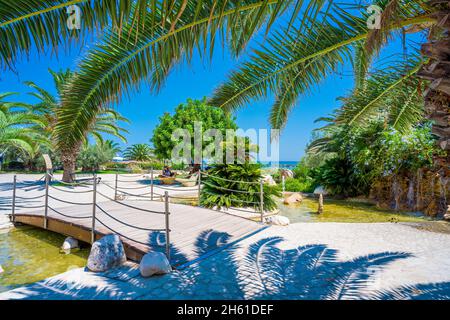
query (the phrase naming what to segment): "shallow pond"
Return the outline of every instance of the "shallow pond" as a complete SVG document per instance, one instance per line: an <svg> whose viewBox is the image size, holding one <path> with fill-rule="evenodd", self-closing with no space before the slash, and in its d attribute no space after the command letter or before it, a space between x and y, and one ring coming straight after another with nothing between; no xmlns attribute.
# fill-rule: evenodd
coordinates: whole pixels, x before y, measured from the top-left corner
<svg viewBox="0 0 450 320"><path fill-rule="evenodd" d="M337 200L329 200L325 199L324 204L324 212L321 214L316 214L318 207L318 203L317 199L313 199L305 198L301 204L285 205L280 202L280 214L289 218L291 223L302 222L352 222L356 223L385 222L421 222L431 220L418 213L409 213L405 212L399 213L389 210L380 209L371 204L351 201Z"/></svg>
<svg viewBox="0 0 450 320"><path fill-rule="evenodd" d="M5 291L50 277L74 268L84 267L89 253L89 249L85 248L69 254L60 253L60 247L64 241L65 237L61 235L43 230L27 227L20 227L12 230L0 230L0 265L3 270L0 274L0 292Z"/></svg>

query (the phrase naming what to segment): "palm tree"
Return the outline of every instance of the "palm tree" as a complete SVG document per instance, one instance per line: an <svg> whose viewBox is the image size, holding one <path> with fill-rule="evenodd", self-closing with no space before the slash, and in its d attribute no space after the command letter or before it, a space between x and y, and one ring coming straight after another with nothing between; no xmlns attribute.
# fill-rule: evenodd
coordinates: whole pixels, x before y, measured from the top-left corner
<svg viewBox="0 0 450 320"><path fill-rule="evenodd" d="M74 79L63 100L65 107L61 112L60 123L55 133L67 139L59 139L62 148L74 145L83 138L83 126L91 124L97 111L105 105L118 101L147 79L154 91L160 89L172 67L180 62L191 59L196 48L202 48L205 55L212 53L219 34L223 33L234 55L239 55L257 30L266 24L267 30L278 21L282 22L278 30L270 34L266 40L237 71L233 72L228 81L216 90L210 103L230 111L273 93L276 97L270 117L272 127L281 128L286 122L290 111L297 103L298 97L308 93L324 79L347 62L353 63L357 82L364 78L375 54L385 44L403 30L408 32L429 31L434 42L423 47L424 54L433 56L432 63L422 76L437 80L431 87L430 92L437 91L439 98L427 99L427 111L433 103L438 124L433 131L442 136L441 147L449 149L448 109L448 71L444 55L437 52L436 47L445 51L448 36L444 32L449 23L445 18L449 10L447 2L418 0L377 0L373 2L383 8L380 29L369 30L367 23L369 16L362 7L349 7L324 0L301 1L279 0L245 0L238 3L222 0L199 1L117 0L104 0L110 11L89 6L89 1L79 0L69 3L82 5L89 14L80 31L80 36L93 29L95 17L102 28L111 19L112 27L104 31L104 36L80 64L80 71ZM11 65L20 53L29 52L33 38L41 51L47 45L58 46L69 41L74 34L66 31L59 38L55 34L66 18L59 10L70 2L59 1L28 1L22 0L13 6L5 4L0 25L0 40L7 44L1 52L3 65ZM37 22L54 29L43 35L31 24ZM418 69L405 70L405 76L410 77L417 75ZM287 11L293 12L292 18L282 19Z"/></svg>
<svg viewBox="0 0 450 320"><path fill-rule="evenodd" d="M130 122L122 116L116 110L103 108L95 116L94 121L88 122L83 131L80 140L73 144L70 148L58 149L64 169L63 178L64 181L70 182L76 165L76 159L84 142L86 144L90 135L99 143L103 142L103 134L115 136L126 142L126 139L123 133L129 133L125 128L119 126L117 122ZM49 70L53 78L57 94L53 95L48 91L33 82L25 82L28 86L34 89L30 94L41 101L34 105L34 113L39 114L46 124L45 131L53 142L57 142L53 134L58 127L59 115L62 109L61 100L65 87L74 76L73 72L68 69L56 72L52 70ZM64 135L58 137L64 140Z"/></svg>
<svg viewBox="0 0 450 320"><path fill-rule="evenodd" d="M36 144L48 142L45 137L41 133L42 127L45 125L39 116L29 111L29 106L21 103L5 102L4 99L14 94L12 93L2 93L0 96L0 154L6 155L8 153L16 152L27 155L33 155Z"/></svg>
<svg viewBox="0 0 450 320"><path fill-rule="evenodd" d="M124 153L124 157L128 160L141 161L149 161L152 159L153 155L153 151L148 144L134 144L126 149Z"/></svg>
<svg viewBox="0 0 450 320"><path fill-rule="evenodd" d="M424 1L381 0L373 2L383 8L381 19L381 28L372 30L367 27L367 16L364 12L356 15L335 4L329 14L325 14L324 24L316 24L303 21L308 26L307 30L295 28L286 29L277 33L260 49L253 54L238 70L233 72L227 81L216 89L210 103L231 112L255 99L266 97L270 93L275 94L275 102L272 108L270 120L273 127L282 128L286 123L290 111L297 103L298 98L317 86L324 79L335 72L348 61L354 66L356 84L354 100L365 99L367 104L361 104L352 117L348 117L353 104L351 100L344 113L350 124L355 123L366 110L374 110L380 101L387 102L405 83L410 82L408 95L402 95L401 101L406 108L400 108L397 102L387 114L398 112L398 116L417 118L417 107L412 114L407 113L410 104L420 96L420 85L413 86L417 76L435 81L426 92L425 107L430 118L435 121L432 132L440 137L440 146L446 150L450 150L450 129L448 120L449 90L449 79L450 69L445 67L448 63L448 34L449 20L445 20L450 11L448 1L432 1L428 3ZM433 58L429 62L420 60L413 64L409 61L405 62L403 67L388 79L372 77L372 84L383 84L384 91L375 90L374 85L361 91L360 83L364 81L374 56L387 43L401 34L401 30L408 32L426 31L433 42L422 46L422 53ZM371 101L365 96L372 88ZM388 80L389 87L382 82ZM425 63L424 68L419 67Z"/></svg>

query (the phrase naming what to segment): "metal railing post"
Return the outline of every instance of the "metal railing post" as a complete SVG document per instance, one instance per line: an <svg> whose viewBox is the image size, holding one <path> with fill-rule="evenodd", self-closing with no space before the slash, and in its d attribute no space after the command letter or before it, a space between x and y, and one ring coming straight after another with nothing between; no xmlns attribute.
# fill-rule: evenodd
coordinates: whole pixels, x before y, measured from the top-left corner
<svg viewBox="0 0 450 320"><path fill-rule="evenodd" d="M11 219L14 224L15 221L15 212L16 194L17 177L18 176L14 175L13 180L13 191L12 206Z"/></svg>
<svg viewBox="0 0 450 320"><path fill-rule="evenodd" d="M166 255L168 260L170 261L170 235L169 216L169 196L168 191L165 191L164 198L165 196L165 223L166 243Z"/></svg>
<svg viewBox="0 0 450 320"><path fill-rule="evenodd" d="M154 178L153 165L151 168L151 175L150 173L151 181L151 201L153 201L154 197L153 198L154 190Z"/></svg>
<svg viewBox="0 0 450 320"><path fill-rule="evenodd" d="M114 200L117 200L117 196L118 182L118 174L116 171L115 178L115 187Z"/></svg>
<svg viewBox="0 0 450 320"><path fill-rule="evenodd" d="M46 172L45 177L45 198L44 217L44 229L47 229L48 227L48 203L49 189L49 185L50 177L48 172Z"/></svg>
<svg viewBox="0 0 450 320"><path fill-rule="evenodd" d="M262 179L260 181L260 206L261 218L261 222L264 222L264 196L263 183L264 183Z"/></svg>
<svg viewBox="0 0 450 320"><path fill-rule="evenodd" d="M202 173L201 169L199 169L198 174L198 207L201 207L201 181L202 181L201 177Z"/></svg>
<svg viewBox="0 0 450 320"><path fill-rule="evenodd" d="M93 198L92 217L91 236L91 243L92 245L95 241L95 231L96 213L96 205L97 187L97 176L98 175L94 174L93 189Z"/></svg>

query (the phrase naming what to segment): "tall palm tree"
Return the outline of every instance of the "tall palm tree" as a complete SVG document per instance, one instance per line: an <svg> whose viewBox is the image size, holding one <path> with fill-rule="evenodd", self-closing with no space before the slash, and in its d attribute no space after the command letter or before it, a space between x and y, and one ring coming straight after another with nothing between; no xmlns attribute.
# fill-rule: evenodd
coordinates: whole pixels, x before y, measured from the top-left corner
<svg viewBox="0 0 450 320"><path fill-rule="evenodd" d="M64 181L70 182L74 171L75 171L76 159L82 145L91 136L99 142L103 142L103 134L115 136L126 142L126 138L123 134L129 132L124 128L119 126L118 122L130 122L126 118L122 116L116 110L103 108L95 116L94 120L87 125L82 133L80 140L70 148L62 150L58 150L62 161L64 170L63 177ZM49 70L53 78L56 91L56 96L31 81L25 83L35 91L29 93L40 101L34 105L33 112L40 115L45 121L45 131L53 142L57 141L53 135L57 127L62 106L61 99L65 87L74 76L73 72L68 69L56 72L52 70Z"/></svg>

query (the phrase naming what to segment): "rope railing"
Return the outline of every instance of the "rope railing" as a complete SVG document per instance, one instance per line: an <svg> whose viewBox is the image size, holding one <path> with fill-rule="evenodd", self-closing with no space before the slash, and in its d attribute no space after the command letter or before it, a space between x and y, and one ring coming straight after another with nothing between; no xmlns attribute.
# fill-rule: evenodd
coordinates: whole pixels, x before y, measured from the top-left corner
<svg viewBox="0 0 450 320"><path fill-rule="evenodd" d="M164 231L164 229L146 228L141 227L129 224L116 218L105 211L102 207L97 204L97 208L101 210L105 215L119 223L131 228L132 228L145 231L150 231L154 232L155 231Z"/></svg>
<svg viewBox="0 0 450 320"><path fill-rule="evenodd" d="M88 205L92 205L92 203L73 202L71 201L60 199L50 195L48 195L48 198L53 199L53 200L68 204L75 205L81 205L79 206Z"/></svg>
<svg viewBox="0 0 450 320"><path fill-rule="evenodd" d="M33 200L45 197L45 194L43 194L38 196L32 197L28 197L16 196L16 199L27 200Z"/></svg>
<svg viewBox="0 0 450 320"><path fill-rule="evenodd" d="M119 201L111 198L98 191L97 192L98 194L103 197L109 200L129 208L138 210L143 212L159 214L165 214L165 212L163 211L155 211L147 209L145 209L133 206Z"/></svg>
<svg viewBox="0 0 450 320"><path fill-rule="evenodd" d="M137 240L127 236L120 232L112 228L106 224L101 220L97 218L94 219L99 222L108 229L119 236L126 239L137 243L142 245L147 246L151 245L151 244ZM170 254L166 252L166 255ZM157 245L155 246L159 246L161 245ZM161 231L161 230L159 230L157 231Z"/></svg>
<svg viewBox="0 0 450 320"><path fill-rule="evenodd" d="M61 211L57 210L54 208L50 206L48 206L49 209L58 214L65 217L72 219L91 219L92 217L92 215L86 216L74 216L63 213Z"/></svg>
<svg viewBox="0 0 450 320"><path fill-rule="evenodd" d="M134 229L149 232L159 232L164 231L166 235L166 255L170 262L170 239L169 216L169 196L167 190L164 195L165 202L164 211L158 211L141 208L118 201L98 191L97 186L101 181L96 174L93 175L92 184L92 190L86 190L82 191L76 190L64 190L51 185L50 182L52 179L57 180L48 172L45 177L45 194L33 197L25 197L17 196L17 175L14 175L13 184L13 193L11 219L14 224L16 221L16 208L44 208L44 229L48 229L48 211L50 210L56 214L71 219L91 219L92 223L91 230L91 243L95 242L96 228L96 222L100 223L115 233L124 238L137 243L148 245L148 243L138 241L118 232L107 225L96 216L96 209L100 210L107 217L121 224ZM160 229L156 228L148 228L130 224L115 217L110 214L102 207L97 202L97 194L120 205L142 212L165 215L165 227ZM76 206L92 206L92 215L73 215L62 212L49 205L49 199ZM64 192L77 194L80 193L92 193L92 202L78 202L62 199L48 193L50 188ZM27 206L15 204L17 200L30 200L37 199L45 197L45 202L43 205L33 206L27 205ZM75 184L69 183L60 182L71 187L82 186L86 186L86 184L78 183ZM105 183L103 183L114 190L117 196L117 178L115 189ZM151 196L153 201L153 189L151 189Z"/></svg>
<svg viewBox="0 0 450 320"><path fill-rule="evenodd" d="M63 192L68 193L76 193L80 194L85 193L91 193L94 191L92 190L79 191L77 190L78 191L72 190L65 190L52 185L49 185L50 188Z"/></svg>
<svg viewBox="0 0 450 320"><path fill-rule="evenodd" d="M209 173L201 172L201 175L206 176L211 178L225 181L230 182L238 183L249 184L259 184L259 182L245 181L232 180L216 176L208 174Z"/></svg>

